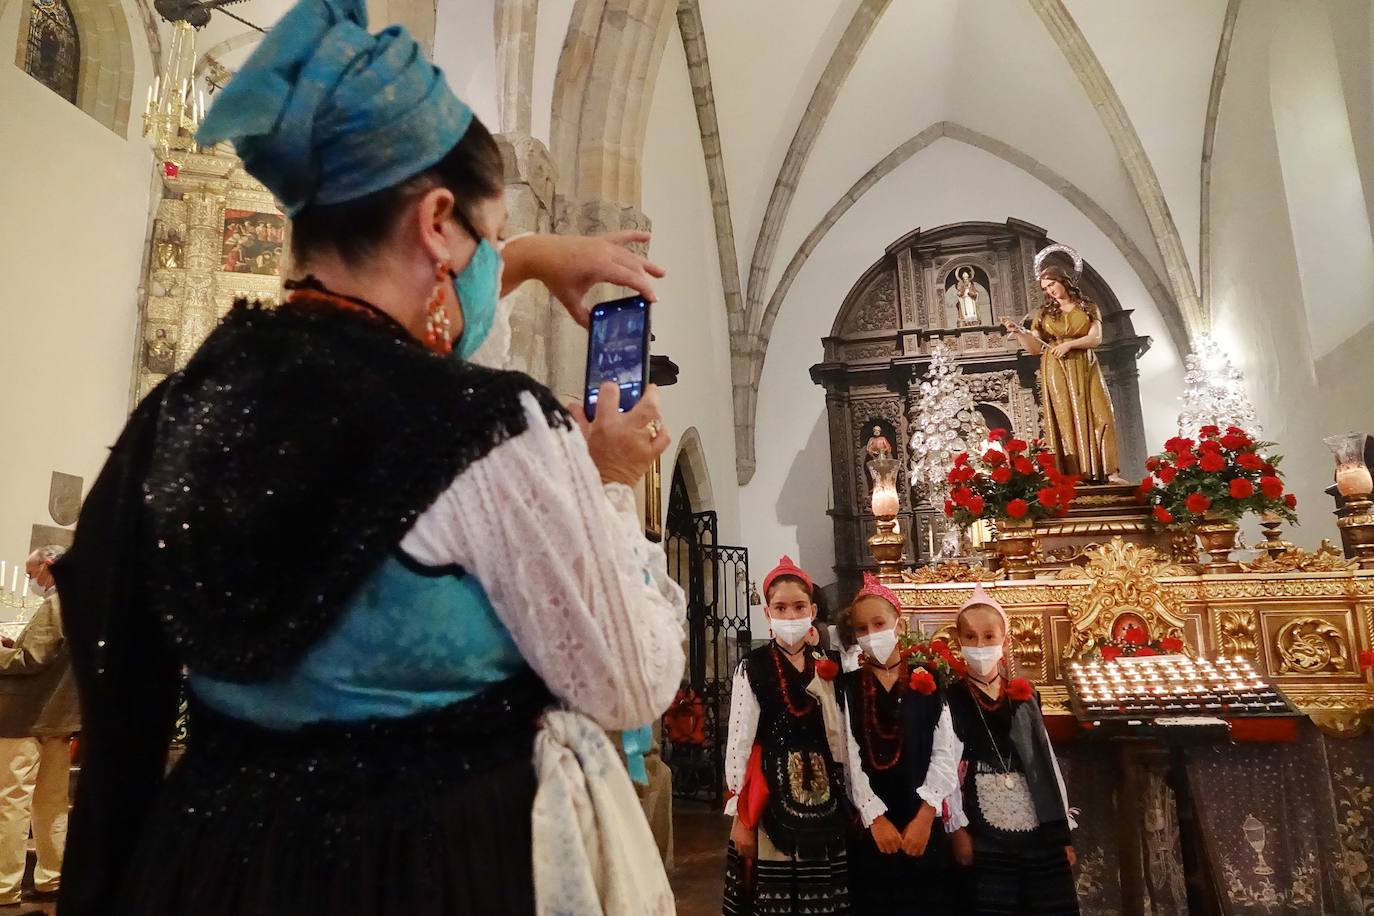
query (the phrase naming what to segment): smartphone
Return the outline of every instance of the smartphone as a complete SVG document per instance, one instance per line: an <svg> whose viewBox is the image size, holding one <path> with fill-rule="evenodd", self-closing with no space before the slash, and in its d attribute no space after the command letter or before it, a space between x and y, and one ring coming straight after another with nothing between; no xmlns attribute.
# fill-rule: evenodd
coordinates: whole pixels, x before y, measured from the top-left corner
<svg viewBox="0 0 1374 916"><path fill-rule="evenodd" d="M594 418L600 386L607 381L614 381L620 389L620 411L624 412L634 407L642 396L648 381L650 332L649 302L640 295L599 303L591 311L585 381L585 414L590 419Z"/></svg>

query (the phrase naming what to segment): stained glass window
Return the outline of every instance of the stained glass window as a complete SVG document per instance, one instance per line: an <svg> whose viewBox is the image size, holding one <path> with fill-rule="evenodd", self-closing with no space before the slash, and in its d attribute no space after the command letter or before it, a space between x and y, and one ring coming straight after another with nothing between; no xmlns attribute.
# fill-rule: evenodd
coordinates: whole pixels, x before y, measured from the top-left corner
<svg viewBox="0 0 1374 916"><path fill-rule="evenodd" d="M35 78L72 103L76 103L80 55L79 39L72 11L65 0L31 0L31 10L24 69Z"/></svg>

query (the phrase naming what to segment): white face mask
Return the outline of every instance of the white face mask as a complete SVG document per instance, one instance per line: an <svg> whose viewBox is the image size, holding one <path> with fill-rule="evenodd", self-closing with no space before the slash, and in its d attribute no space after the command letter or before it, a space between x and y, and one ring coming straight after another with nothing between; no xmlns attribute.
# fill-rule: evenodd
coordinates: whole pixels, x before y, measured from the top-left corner
<svg viewBox="0 0 1374 916"><path fill-rule="evenodd" d="M808 617L798 619L770 619L770 625L772 633L775 639L784 646L792 647L804 642L812 626L812 621Z"/></svg>
<svg viewBox="0 0 1374 916"><path fill-rule="evenodd" d="M876 662L884 665L897 647L897 635L894 629L887 629L858 637L858 642L861 648Z"/></svg>
<svg viewBox="0 0 1374 916"><path fill-rule="evenodd" d="M55 592L55 587L51 586L47 587L41 586L36 580L30 579L28 585L29 594L45 599Z"/></svg>
<svg viewBox="0 0 1374 916"><path fill-rule="evenodd" d="M980 647L966 646L961 647L962 657L974 673L985 678L995 671L1003 655L1003 644Z"/></svg>

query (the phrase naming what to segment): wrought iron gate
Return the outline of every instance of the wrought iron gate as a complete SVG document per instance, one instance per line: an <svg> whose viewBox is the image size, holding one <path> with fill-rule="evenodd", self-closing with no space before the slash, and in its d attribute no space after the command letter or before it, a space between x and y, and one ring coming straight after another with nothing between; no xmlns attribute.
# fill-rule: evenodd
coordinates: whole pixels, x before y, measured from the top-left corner
<svg viewBox="0 0 1374 916"><path fill-rule="evenodd" d="M738 662L750 650L748 548L717 544L717 514L713 511L693 513L682 473L675 470L670 490L664 542L670 575L684 588L687 596L687 668L681 693L664 720L663 758L673 771L674 796L718 803L723 795L723 754L728 726L731 685Z"/></svg>

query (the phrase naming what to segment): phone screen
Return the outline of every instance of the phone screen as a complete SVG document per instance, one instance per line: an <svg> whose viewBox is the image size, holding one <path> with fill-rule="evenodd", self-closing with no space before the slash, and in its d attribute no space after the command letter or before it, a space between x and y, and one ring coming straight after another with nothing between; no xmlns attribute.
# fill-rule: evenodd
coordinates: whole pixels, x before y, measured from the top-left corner
<svg viewBox="0 0 1374 916"><path fill-rule="evenodd" d="M600 385L607 381L614 381L620 389L620 411L624 412L634 407L642 396L647 381L649 357L649 304L643 297L635 296L598 304L591 312L586 373L585 412L588 418L594 418Z"/></svg>

